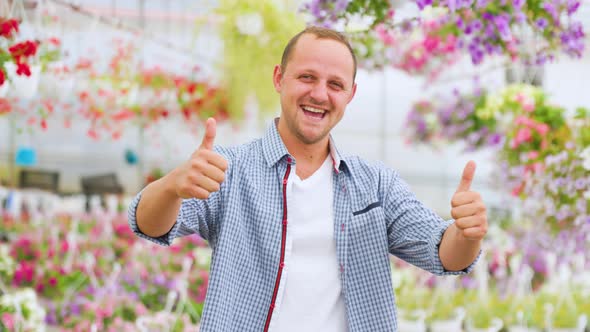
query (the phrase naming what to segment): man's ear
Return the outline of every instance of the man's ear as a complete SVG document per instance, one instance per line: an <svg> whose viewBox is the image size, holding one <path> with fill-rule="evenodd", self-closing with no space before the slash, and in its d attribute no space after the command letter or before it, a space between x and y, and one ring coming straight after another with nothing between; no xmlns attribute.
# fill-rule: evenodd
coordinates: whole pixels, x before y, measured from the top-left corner
<svg viewBox="0 0 590 332"><path fill-rule="evenodd" d="M280 65L276 65L274 69L273 76L273 82L275 89L277 92L281 92L281 84L282 74L281 67Z"/></svg>
<svg viewBox="0 0 590 332"><path fill-rule="evenodd" d="M350 103L355 95L357 87L357 86L356 82L354 82L352 88L351 93L348 101L347 104Z"/></svg>

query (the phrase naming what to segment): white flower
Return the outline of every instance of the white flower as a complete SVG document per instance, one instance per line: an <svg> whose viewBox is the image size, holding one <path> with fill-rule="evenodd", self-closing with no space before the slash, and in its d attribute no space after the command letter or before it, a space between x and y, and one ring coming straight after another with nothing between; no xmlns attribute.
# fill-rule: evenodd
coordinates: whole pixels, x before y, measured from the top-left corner
<svg viewBox="0 0 590 332"><path fill-rule="evenodd" d="M24 288L26 289L19 290L12 294L8 293L4 294L0 299L0 304L4 307L11 308L23 321L21 322L25 331L45 331L45 322L46 311L39 303L35 291L30 288Z"/></svg>
<svg viewBox="0 0 590 332"><path fill-rule="evenodd" d="M236 26L241 34L248 35L257 35L261 33L264 27L263 17L258 13L250 13L241 15L236 18Z"/></svg>
<svg viewBox="0 0 590 332"><path fill-rule="evenodd" d="M589 170L590 170L590 146L582 150L581 157L583 161L583 165L584 169Z"/></svg>
<svg viewBox="0 0 590 332"><path fill-rule="evenodd" d="M434 21L439 19L439 18L443 17L448 13L448 9L447 8L439 7L432 7L431 5L427 5L429 6L424 7L422 11L420 13L420 17L421 17L423 21Z"/></svg>

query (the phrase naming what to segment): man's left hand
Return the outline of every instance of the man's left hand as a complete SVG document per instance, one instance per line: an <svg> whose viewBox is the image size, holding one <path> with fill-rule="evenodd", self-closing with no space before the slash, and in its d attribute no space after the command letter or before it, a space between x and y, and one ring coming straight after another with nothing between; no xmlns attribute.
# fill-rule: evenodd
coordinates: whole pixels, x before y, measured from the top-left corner
<svg viewBox="0 0 590 332"><path fill-rule="evenodd" d="M455 225L461 234L468 240L482 240L486 234L488 227L486 211L486 207L479 193L471 190L470 189L474 176L476 165L474 161L469 161L465 166L460 183L451 201L451 215L455 220Z"/></svg>

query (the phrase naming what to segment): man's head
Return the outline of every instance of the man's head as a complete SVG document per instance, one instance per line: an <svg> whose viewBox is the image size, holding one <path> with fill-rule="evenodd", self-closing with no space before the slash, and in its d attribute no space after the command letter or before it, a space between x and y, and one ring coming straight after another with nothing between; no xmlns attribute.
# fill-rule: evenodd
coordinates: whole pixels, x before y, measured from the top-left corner
<svg viewBox="0 0 590 332"><path fill-rule="evenodd" d="M281 60L281 68L282 72L284 72L291 57L295 47L300 37L305 34L310 34L314 36L319 39L329 39L334 40L341 43L347 47L352 57L354 64L353 83L356 77L357 67L357 61L356 56L353 49L348 40L343 34L337 31L330 29L314 26L310 26L303 30L293 37L291 39L286 46L283 52Z"/></svg>
<svg viewBox="0 0 590 332"><path fill-rule="evenodd" d="M348 103L352 100L356 90L355 78L356 74L356 58L350 45L343 35L333 30L317 27L309 27L293 37L286 47L283 55L281 64L275 67L273 81L276 91L280 93L282 111L279 123L279 131L284 140L288 140L293 143L313 144L325 142L330 131L340 120Z"/></svg>

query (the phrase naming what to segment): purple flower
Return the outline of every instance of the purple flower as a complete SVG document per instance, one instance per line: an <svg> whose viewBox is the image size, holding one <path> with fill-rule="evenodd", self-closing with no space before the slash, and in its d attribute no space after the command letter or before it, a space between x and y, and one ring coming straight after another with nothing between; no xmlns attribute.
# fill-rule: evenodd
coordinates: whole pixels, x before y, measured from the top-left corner
<svg viewBox="0 0 590 332"><path fill-rule="evenodd" d="M533 270L543 275L546 275L548 271L547 272L547 267L546 263L543 259L539 258L535 259L532 266Z"/></svg>
<svg viewBox="0 0 590 332"><path fill-rule="evenodd" d="M512 3L513 3L513 7L516 9L518 9L522 8L522 7L525 2L525 0L513 0Z"/></svg>
<svg viewBox="0 0 590 332"><path fill-rule="evenodd" d="M462 29L466 26L465 25L464 22L462 18L458 16L456 19L455 25L456 23L457 28Z"/></svg>
<svg viewBox="0 0 590 332"><path fill-rule="evenodd" d="M477 280L474 278L467 276L466 276L462 278L461 281L463 288L470 289L476 289L478 285L477 284Z"/></svg>
<svg viewBox="0 0 590 332"><path fill-rule="evenodd" d="M569 16L570 16L577 11L580 5L580 1L578 0L568 0L567 3L567 12Z"/></svg>
<svg viewBox="0 0 590 332"><path fill-rule="evenodd" d="M582 190L587 188L586 180L584 178L580 178L575 181L575 188L578 190Z"/></svg>
<svg viewBox="0 0 590 332"><path fill-rule="evenodd" d="M476 0L476 8L478 9L482 9L486 7L489 4L490 0Z"/></svg>
<svg viewBox="0 0 590 332"><path fill-rule="evenodd" d="M517 12L514 14L514 18L517 23L522 23L526 22L526 15L522 12Z"/></svg>
<svg viewBox="0 0 590 332"><path fill-rule="evenodd" d="M472 21L470 25L473 32L478 32L482 29L483 25L481 21L477 19L476 19Z"/></svg>
<svg viewBox="0 0 590 332"><path fill-rule="evenodd" d="M455 12L457 8L457 4L456 0L447 0L447 4L449 11L454 12Z"/></svg>
<svg viewBox="0 0 590 332"><path fill-rule="evenodd" d="M154 284L158 286L162 286L165 285L166 281L166 278L160 274L158 274L154 277L153 282Z"/></svg>
<svg viewBox="0 0 590 332"><path fill-rule="evenodd" d="M334 6L334 10L338 15L338 13L343 11L346 10L347 7L350 1L351 0L339 0L335 2Z"/></svg>
<svg viewBox="0 0 590 332"><path fill-rule="evenodd" d="M494 17L490 12L485 12L482 14L482 18L489 21L492 21Z"/></svg>
<svg viewBox="0 0 590 332"><path fill-rule="evenodd" d="M547 1L543 3L543 8L552 16L555 21L558 21L559 19L559 15L556 8L554 4L549 1Z"/></svg>
<svg viewBox="0 0 590 332"><path fill-rule="evenodd" d="M584 199L586 198L581 198L577 200L576 204L576 208L579 213L583 214L587 212L587 201Z"/></svg>
<svg viewBox="0 0 590 332"><path fill-rule="evenodd" d="M492 146L498 145L498 144L502 142L502 135L501 135L498 133L492 133L488 138L488 144Z"/></svg>
<svg viewBox="0 0 590 332"><path fill-rule="evenodd" d="M503 41L507 41L511 40L512 36L512 35L509 24L509 18L503 15L499 15L494 17L493 21L500 35L500 37Z"/></svg>
<svg viewBox="0 0 590 332"><path fill-rule="evenodd" d="M544 30L548 25L548 23L546 19L544 18L540 18L535 22L536 24L536 25L539 29Z"/></svg>
<svg viewBox="0 0 590 332"><path fill-rule="evenodd" d="M420 10L424 9L426 6L431 5L432 5L432 0L417 0L416 2Z"/></svg>

